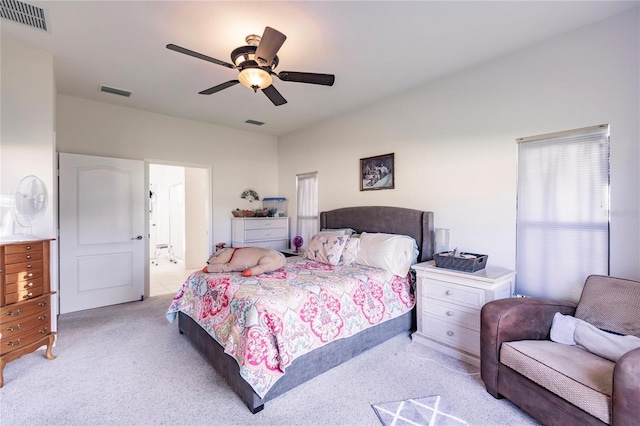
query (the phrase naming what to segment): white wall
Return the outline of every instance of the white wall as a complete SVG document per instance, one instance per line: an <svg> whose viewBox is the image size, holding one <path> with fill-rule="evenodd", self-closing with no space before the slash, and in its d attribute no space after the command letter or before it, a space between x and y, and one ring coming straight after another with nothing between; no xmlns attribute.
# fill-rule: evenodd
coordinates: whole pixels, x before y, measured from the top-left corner
<svg viewBox="0 0 640 426"><path fill-rule="evenodd" d="M207 190L206 185L207 170L196 168L185 168L185 238L186 242L185 265L185 269L197 269L203 266L211 253L208 247L206 233L202 230L206 230L207 216L208 209L207 199L201 196Z"/></svg>
<svg viewBox="0 0 640 426"><path fill-rule="evenodd" d="M277 194L277 138L169 116L62 95L57 96L57 138L58 150L62 152L143 160L154 160L212 167L213 225L213 243L225 242L230 246L231 209L249 207L247 202L239 197L247 187L255 190L260 194Z"/></svg>
<svg viewBox="0 0 640 426"><path fill-rule="evenodd" d="M393 205L434 211L436 227L451 228L451 247L489 255L488 264L515 269L516 185L516 138L607 123L611 124L611 275L640 279L639 172L639 57L638 8L631 13L610 19L448 77L344 116L281 138L279 144L279 194L290 199L290 215L295 217L295 174L313 171L319 171L319 209L323 210L356 205ZM359 192L359 158L395 152L395 190Z"/></svg>
<svg viewBox="0 0 640 426"><path fill-rule="evenodd" d="M55 181L54 111L55 87L53 77L53 60L52 55L3 38L1 44L1 129L0 152L1 160L0 183L0 191L4 193L12 193L21 179L30 174L37 176L47 185L49 196L49 204L45 217L32 228L32 233L44 238L55 238L56 220L56 194Z"/></svg>
<svg viewBox="0 0 640 426"><path fill-rule="evenodd" d="M31 233L42 238L57 238L57 160L54 136L55 126L55 85L53 75L53 59L51 54L2 38L0 45L0 90L1 94L0 139L0 193L12 193L21 179L30 174L37 176L46 184L48 191L48 207L42 220L32 227ZM58 291L58 257L57 242L51 242L50 261L51 291ZM58 308L57 297L52 297L52 330L57 330L57 316ZM7 210L0 209L0 219Z"/></svg>

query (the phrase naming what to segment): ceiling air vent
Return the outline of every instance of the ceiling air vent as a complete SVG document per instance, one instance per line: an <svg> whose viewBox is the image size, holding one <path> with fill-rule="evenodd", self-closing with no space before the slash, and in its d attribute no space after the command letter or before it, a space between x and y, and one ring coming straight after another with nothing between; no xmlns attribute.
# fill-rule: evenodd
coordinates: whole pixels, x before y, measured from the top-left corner
<svg viewBox="0 0 640 426"><path fill-rule="evenodd" d="M30 26L47 32L47 26L43 9L17 0L0 0L0 17L9 20Z"/></svg>
<svg viewBox="0 0 640 426"><path fill-rule="evenodd" d="M129 97L131 96L131 92L106 86L100 86L100 91L107 93L108 93L125 97Z"/></svg>
<svg viewBox="0 0 640 426"><path fill-rule="evenodd" d="M264 122L262 122L254 120L248 119L250 120L246 120L245 123L251 124L259 126L264 124Z"/></svg>

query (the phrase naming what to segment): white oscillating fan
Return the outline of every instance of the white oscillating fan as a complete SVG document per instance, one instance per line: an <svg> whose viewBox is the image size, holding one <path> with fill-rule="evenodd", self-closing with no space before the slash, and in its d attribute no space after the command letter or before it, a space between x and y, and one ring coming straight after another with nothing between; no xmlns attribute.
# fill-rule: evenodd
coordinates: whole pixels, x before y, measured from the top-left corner
<svg viewBox="0 0 640 426"><path fill-rule="evenodd" d="M37 223L44 215L46 211L48 199L47 188L44 182L35 176L30 175L23 178L18 184L13 193L1 194L0 206L9 208L9 211L4 214L1 225L0 234L0 239L4 241L11 241L37 239L38 237L30 235L31 227Z"/></svg>

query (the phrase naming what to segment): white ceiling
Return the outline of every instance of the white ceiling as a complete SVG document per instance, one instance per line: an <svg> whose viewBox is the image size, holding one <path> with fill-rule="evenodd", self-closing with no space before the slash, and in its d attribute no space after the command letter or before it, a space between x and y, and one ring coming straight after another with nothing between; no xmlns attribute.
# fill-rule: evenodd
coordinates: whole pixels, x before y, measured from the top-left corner
<svg viewBox="0 0 640 426"><path fill-rule="evenodd" d="M30 1L45 10L48 32L5 20L0 20L2 37L22 41L53 54L57 93L272 135L282 135L383 99L449 74L623 12L638 6L639 1L532 1L500 2L478 1L351 1L287 2L255 1ZM278 53L280 64L276 70L328 73L337 75L334 87L329 87L274 80L274 84L289 103L276 107L262 94L237 85L212 95L198 95L199 91L236 78L237 71L165 49L169 42L227 62L233 49L244 44L247 34L262 34L265 26L271 26L289 37ZM101 84L133 92L130 99L99 92ZM260 127L244 123L248 119L266 122Z"/></svg>

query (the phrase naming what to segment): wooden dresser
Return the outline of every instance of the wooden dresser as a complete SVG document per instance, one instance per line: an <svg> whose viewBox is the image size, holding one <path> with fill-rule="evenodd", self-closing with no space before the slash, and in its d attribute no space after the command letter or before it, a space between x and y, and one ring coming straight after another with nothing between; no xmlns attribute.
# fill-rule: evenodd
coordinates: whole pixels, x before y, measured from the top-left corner
<svg viewBox="0 0 640 426"><path fill-rule="evenodd" d="M50 287L50 239L10 243L0 243L0 387L4 385L3 370L7 363L46 345L45 358L54 359L52 348L55 338L55 333L51 331L51 315L50 300L52 293Z"/></svg>
<svg viewBox="0 0 640 426"><path fill-rule="evenodd" d="M469 273L434 267L432 261L413 265L417 275L417 330L413 335L414 341L476 366L480 365L480 310L485 303L493 300L511 297L514 291L515 279L515 271L494 267L488 267L474 273Z"/></svg>
<svg viewBox="0 0 640 426"><path fill-rule="evenodd" d="M232 247L244 247L248 246L263 247L278 250L287 249L289 246L289 221L288 217L269 217L257 218L232 218Z"/></svg>

